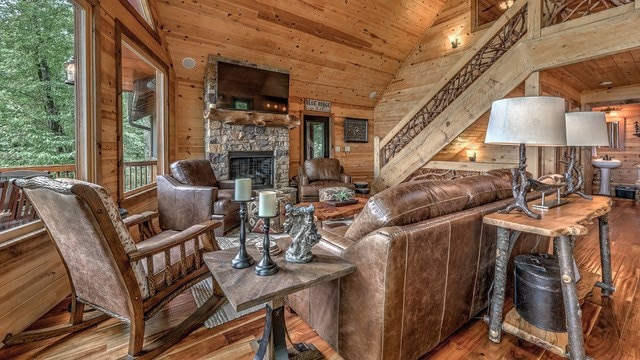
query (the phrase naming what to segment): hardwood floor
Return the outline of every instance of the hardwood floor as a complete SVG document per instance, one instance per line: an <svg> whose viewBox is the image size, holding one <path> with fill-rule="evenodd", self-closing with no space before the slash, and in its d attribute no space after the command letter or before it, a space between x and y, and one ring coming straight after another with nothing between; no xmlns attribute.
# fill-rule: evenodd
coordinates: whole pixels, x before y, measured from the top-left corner
<svg viewBox="0 0 640 360"><path fill-rule="evenodd" d="M640 270L640 239L637 234L640 227L640 208L633 201L617 200L609 219L614 280L617 291L610 299L602 298L597 287L582 306L587 354L594 359L640 359L640 292L639 288ZM128 326L116 320L108 320L96 326L75 334L49 340L0 349L0 359L114 359L126 355L128 339ZM213 329L200 328L170 350L161 355L158 359L250 359L254 357L249 343L261 336L265 315L259 311ZM478 319L470 322L432 352L423 356L422 359L528 359L555 360L560 358L536 346L504 333L501 344L494 344L487 339L487 324ZM167 328L179 322L191 312L195 306L190 291L178 297L148 322L147 339L155 338ZM597 222L590 226L590 235L576 240L576 258L579 268L600 273ZM328 359L341 359L334 350L295 314L287 312L287 324L293 341L313 343ZM44 327L65 322L68 317L66 300L35 323L32 328Z"/></svg>

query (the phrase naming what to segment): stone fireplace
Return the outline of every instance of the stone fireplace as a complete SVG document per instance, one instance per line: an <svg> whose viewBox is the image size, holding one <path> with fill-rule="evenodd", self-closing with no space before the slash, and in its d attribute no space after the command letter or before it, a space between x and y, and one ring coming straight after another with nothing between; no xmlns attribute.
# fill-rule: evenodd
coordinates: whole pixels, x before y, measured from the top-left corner
<svg viewBox="0 0 640 360"><path fill-rule="evenodd" d="M221 180L231 180L248 177L253 179L254 188L272 188L281 189L289 186L289 131L300 124L299 120L294 116L284 113L268 113L223 109L218 109L217 76L217 57L210 55L208 60L205 77L204 88L205 145L207 159L212 163L216 177ZM232 60L220 59L227 62L238 63ZM270 165L271 173L267 171Z"/></svg>
<svg viewBox="0 0 640 360"><path fill-rule="evenodd" d="M272 151L230 151L228 156L229 158L229 179L248 178L252 179L253 189L274 188L274 155Z"/></svg>
<svg viewBox="0 0 640 360"><path fill-rule="evenodd" d="M216 120L206 120L206 156L213 165L216 176L221 180L230 180L247 177L253 178L254 188L280 188L287 187L289 183L289 129L281 127L267 127L263 126L227 124ZM271 174L267 173L271 164Z"/></svg>

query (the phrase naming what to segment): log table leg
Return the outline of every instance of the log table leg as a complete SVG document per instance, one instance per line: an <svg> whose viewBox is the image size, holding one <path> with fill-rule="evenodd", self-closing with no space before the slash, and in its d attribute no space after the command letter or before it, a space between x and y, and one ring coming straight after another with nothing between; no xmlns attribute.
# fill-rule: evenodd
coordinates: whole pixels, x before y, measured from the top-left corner
<svg viewBox="0 0 640 360"><path fill-rule="evenodd" d="M489 339L497 344L501 341L502 319L505 298L507 271L507 267L510 254L513 245L521 233L518 231L510 231L508 228L497 227L497 245L496 254L495 273L493 291L490 304L489 325Z"/></svg>
<svg viewBox="0 0 640 360"><path fill-rule="evenodd" d="M561 236L554 239L557 245L563 298L568 336L568 346L569 358L573 360L583 360L587 359L584 347L584 340L581 321L581 312L576 287L573 260L573 255L569 236Z"/></svg>
<svg viewBox="0 0 640 360"><path fill-rule="evenodd" d="M602 289L602 295L608 297L615 291L615 287L613 286L611 264L611 257L609 235L608 213L598 217L599 223L600 256L601 257L602 273L602 281L595 284Z"/></svg>

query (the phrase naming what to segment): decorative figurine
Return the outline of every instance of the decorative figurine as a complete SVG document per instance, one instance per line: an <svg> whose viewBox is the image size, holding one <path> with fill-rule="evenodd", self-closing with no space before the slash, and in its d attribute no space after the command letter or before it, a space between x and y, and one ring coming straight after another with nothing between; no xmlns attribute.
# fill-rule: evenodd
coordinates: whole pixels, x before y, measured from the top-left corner
<svg viewBox="0 0 640 360"><path fill-rule="evenodd" d="M311 251L311 247L319 242L321 238L314 221L314 214L315 210L312 204L306 207L302 206L294 206L290 204L285 204L285 211L286 219L283 225L283 229L291 236L292 240L291 244L285 254L285 260L289 262L298 263L306 263L311 261L313 257Z"/></svg>

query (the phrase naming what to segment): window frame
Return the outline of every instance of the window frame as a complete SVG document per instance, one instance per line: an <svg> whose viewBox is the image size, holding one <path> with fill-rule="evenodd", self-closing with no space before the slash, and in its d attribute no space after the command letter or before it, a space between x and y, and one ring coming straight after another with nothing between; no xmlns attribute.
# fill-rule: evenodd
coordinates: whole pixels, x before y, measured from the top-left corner
<svg viewBox="0 0 640 360"><path fill-rule="evenodd" d="M143 59L156 68L156 106L158 126L158 132L155 139L157 144L156 175L165 174L169 148L168 135L169 114L168 103L168 66L128 28L120 20L116 20L115 46L116 54L116 111L118 142L118 159L117 163L118 197L120 203L130 199L139 194L157 188L157 179L151 183L129 191L125 191L124 180L123 115L122 97L123 93L122 78L122 45L124 41Z"/></svg>

